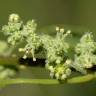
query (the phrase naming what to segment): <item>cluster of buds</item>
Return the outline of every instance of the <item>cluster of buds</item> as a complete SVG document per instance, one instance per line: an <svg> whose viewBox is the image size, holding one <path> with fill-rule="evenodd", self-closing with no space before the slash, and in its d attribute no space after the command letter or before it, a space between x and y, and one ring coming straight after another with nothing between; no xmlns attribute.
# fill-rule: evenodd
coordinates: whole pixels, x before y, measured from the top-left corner
<svg viewBox="0 0 96 96"><path fill-rule="evenodd" d="M38 35L35 33L37 26L36 22L33 20L28 21L24 26L23 21L20 20L20 16L17 14L12 14L9 16L9 20L8 25L3 26L2 30L7 36L8 34L8 43L14 46L15 45L18 43L20 43L20 41L22 41L26 42L26 44L24 48L20 48L19 50L21 53L21 51L25 52L24 56L22 57L26 59L28 54L31 53L34 61L36 61L36 60L35 56L34 58L35 50L38 50L39 48L40 45L41 47L41 41Z"/></svg>
<svg viewBox="0 0 96 96"><path fill-rule="evenodd" d="M96 50L96 43L93 39L93 37L92 33L87 33L81 37L80 42L81 43L78 43L75 49L76 49L75 52L76 50L75 61L74 62L78 65L82 67L83 68L92 68L95 63L96 65L96 55L94 53Z"/></svg>
<svg viewBox="0 0 96 96"><path fill-rule="evenodd" d="M58 65L54 67L52 65L48 67L48 69L50 72L50 76L53 78L55 78L59 80L64 80L69 77L71 73L71 69L66 66L62 65Z"/></svg>
<svg viewBox="0 0 96 96"><path fill-rule="evenodd" d="M18 23L20 20L20 16L17 14L11 14L9 17L9 22L11 22Z"/></svg>
<svg viewBox="0 0 96 96"><path fill-rule="evenodd" d="M62 34L60 35L64 34L63 37L64 38L68 36L71 32L71 30L69 30L65 31L64 28L61 28L57 26L56 29L57 32L57 36L61 36L58 34Z"/></svg>
<svg viewBox="0 0 96 96"><path fill-rule="evenodd" d="M11 45L15 45L18 41L19 43L22 38L21 33L21 31L23 22L20 20L20 16L17 14L11 14L9 17L8 25L3 26L2 30L4 33L4 34L9 36L8 39L8 43L10 43Z"/></svg>
<svg viewBox="0 0 96 96"><path fill-rule="evenodd" d="M19 52L24 52L25 53L23 57L23 59L26 59L28 55L31 53L33 58L33 61L36 61L36 58L35 58L33 53L35 53L32 51L32 49L29 49L25 47L25 48L19 48ZM32 53L31 52L32 52Z"/></svg>
<svg viewBox="0 0 96 96"><path fill-rule="evenodd" d="M36 59L34 55L35 55L35 51L38 50L39 50L39 49L42 44L39 36L35 33L37 25L35 21L34 20L28 21L26 25L25 24L22 32L23 37L27 38L25 39L27 43L24 48L25 52L25 55L23 56L26 60L28 54L31 54L33 58L33 61L36 61Z"/></svg>
<svg viewBox="0 0 96 96"><path fill-rule="evenodd" d="M67 61L63 64L59 64L54 66L51 64L51 65L47 63L49 62L46 63L46 67L50 72L50 77L52 78L56 78L58 80L64 80L70 76L71 74L71 70L69 66L71 63L71 61L69 60L65 60Z"/></svg>
<svg viewBox="0 0 96 96"><path fill-rule="evenodd" d="M53 78L55 78L59 80L64 80L71 74L71 70L69 66L69 63L72 63L68 61L70 61L71 60L66 60L66 62L65 61L65 57L66 58L64 54L67 54L69 48L69 44L66 42L66 38L71 32L70 30L66 31L62 28L56 27L56 29L57 33L55 37L53 38L50 36L48 36L44 37L43 35L42 43L43 41L44 48L46 51L46 57L47 61L46 66L47 68L50 72L50 76ZM63 62L65 62L66 63L62 63Z"/></svg>
<svg viewBox="0 0 96 96"><path fill-rule="evenodd" d="M50 36L46 36L45 34L46 37L43 36L42 42L44 46L44 48L46 51L46 57L47 59L50 63L55 62L56 64L60 64L64 59L65 58L64 53L65 55L68 51L69 47L69 45L66 41L66 37L70 34L70 30L66 31L65 32L63 28L60 29L59 27L56 27L56 29L57 33L55 37L53 38Z"/></svg>

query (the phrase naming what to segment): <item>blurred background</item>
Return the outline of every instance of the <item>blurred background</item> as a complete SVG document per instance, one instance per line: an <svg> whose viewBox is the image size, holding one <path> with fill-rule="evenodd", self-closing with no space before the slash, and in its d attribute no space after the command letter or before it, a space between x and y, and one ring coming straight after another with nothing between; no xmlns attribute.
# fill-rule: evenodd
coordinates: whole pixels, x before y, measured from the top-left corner
<svg viewBox="0 0 96 96"><path fill-rule="evenodd" d="M44 28L47 26L48 29L51 25L57 25L59 24L64 25L70 28L70 27L74 26L73 29L77 29L77 34L79 34L79 29L83 31L84 31L83 29L89 30L94 32L93 33L95 34L96 28L96 0L0 0L0 27L5 24L7 24L9 14L14 13L18 13L25 22L28 20L33 19L34 19L37 21L38 25L38 27L43 28ZM0 96L46 96L69 96L96 96L96 82L94 81L90 82L87 82L89 83L70 85L72 84L56 85L35 85L31 85L27 84L25 85L21 84L8 86L0 89ZM29 68L29 69L24 70L18 75L19 77L30 78L45 78L48 76L46 71L43 69L44 70L38 69L33 69Z"/></svg>
<svg viewBox="0 0 96 96"><path fill-rule="evenodd" d="M4 0L0 0L0 24L5 24L7 21L7 17L8 19L9 14L13 13L17 13L21 16L23 20L36 19L40 27L41 26L45 26L55 24L64 24L71 25L82 26L86 27L90 29L95 29L96 21L96 5L95 7L96 1L94 0L50 0L52 1L48 0L7 0L9 1Z"/></svg>

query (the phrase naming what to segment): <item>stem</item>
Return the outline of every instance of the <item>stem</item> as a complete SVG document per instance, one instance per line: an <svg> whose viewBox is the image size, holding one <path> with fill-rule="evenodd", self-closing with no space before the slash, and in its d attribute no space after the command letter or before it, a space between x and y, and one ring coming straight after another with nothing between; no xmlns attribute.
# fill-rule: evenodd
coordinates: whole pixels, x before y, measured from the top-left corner
<svg viewBox="0 0 96 96"><path fill-rule="evenodd" d="M2 85L6 86L4 85L17 84L36 84L47 85L48 84L49 85L54 84L58 84L60 83L56 80L48 79L22 79L16 78L18 79L12 79L0 80L0 82L2 82L1 86Z"/></svg>
<svg viewBox="0 0 96 96"><path fill-rule="evenodd" d="M59 84L61 83L57 80L51 79L26 79L20 78L22 79L16 78L18 79L10 79L0 80L0 86L4 86L14 84L35 84L48 85L54 85ZM85 76L79 76L71 78L66 81L68 84L75 84L82 83L90 81L94 79L96 79L96 73L94 74L89 74ZM64 82L63 81L63 83L64 83Z"/></svg>
<svg viewBox="0 0 96 96"><path fill-rule="evenodd" d="M82 83L90 81L96 79L96 75L95 77L96 74L87 74L89 75L81 76L74 77L72 78L67 80L67 83L73 84L76 83Z"/></svg>

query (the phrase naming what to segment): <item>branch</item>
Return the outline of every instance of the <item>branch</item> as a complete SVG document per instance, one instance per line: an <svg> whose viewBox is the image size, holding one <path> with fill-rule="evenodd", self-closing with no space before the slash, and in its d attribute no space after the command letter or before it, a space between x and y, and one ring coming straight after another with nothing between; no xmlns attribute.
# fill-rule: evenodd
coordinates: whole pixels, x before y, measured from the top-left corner
<svg viewBox="0 0 96 96"><path fill-rule="evenodd" d="M16 78L18 79L10 79L0 80L0 86L2 87L3 85L3 87L7 85L16 84L34 84L47 85L54 85L61 84L61 82L58 81L53 79L26 79L20 78L22 79ZM72 84L76 84L81 83L88 82L92 80L95 80L96 78L96 73L94 74L89 74L85 76L79 76L68 79L66 81L62 82L63 85L65 83Z"/></svg>

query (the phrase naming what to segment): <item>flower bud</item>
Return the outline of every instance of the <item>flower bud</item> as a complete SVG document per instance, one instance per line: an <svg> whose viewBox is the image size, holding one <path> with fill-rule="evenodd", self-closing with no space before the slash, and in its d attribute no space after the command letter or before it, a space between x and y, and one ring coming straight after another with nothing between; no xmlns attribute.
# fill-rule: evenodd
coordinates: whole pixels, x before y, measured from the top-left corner
<svg viewBox="0 0 96 96"><path fill-rule="evenodd" d="M58 27L56 27L56 31L59 31L60 28Z"/></svg>
<svg viewBox="0 0 96 96"><path fill-rule="evenodd" d="M23 59L26 59L28 57L25 55L24 54Z"/></svg>
<svg viewBox="0 0 96 96"><path fill-rule="evenodd" d="M33 61L36 61L36 58L33 58Z"/></svg>
<svg viewBox="0 0 96 96"><path fill-rule="evenodd" d="M61 80L65 80L67 78L66 74L64 74L61 76Z"/></svg>
<svg viewBox="0 0 96 96"><path fill-rule="evenodd" d="M62 32L63 34L64 31L63 27L62 29L61 27L60 32Z"/></svg>
<svg viewBox="0 0 96 96"><path fill-rule="evenodd" d="M17 14L11 14L9 17L9 22L18 23L20 19L19 15Z"/></svg>
<svg viewBox="0 0 96 96"><path fill-rule="evenodd" d="M66 62L67 65L71 64L73 62L71 60L67 59Z"/></svg>
<svg viewBox="0 0 96 96"><path fill-rule="evenodd" d="M90 64L85 64L85 66L84 64L85 68L90 68L94 65Z"/></svg>
<svg viewBox="0 0 96 96"><path fill-rule="evenodd" d="M53 66L49 66L48 70L49 69L52 73L54 70Z"/></svg>
<svg viewBox="0 0 96 96"><path fill-rule="evenodd" d="M56 79L59 79L59 73L56 73L55 75Z"/></svg>
<svg viewBox="0 0 96 96"><path fill-rule="evenodd" d="M60 60L58 58L56 61L57 64L60 64Z"/></svg>
<svg viewBox="0 0 96 96"><path fill-rule="evenodd" d="M69 30L68 29L67 34L70 34L71 32L71 30Z"/></svg>
<svg viewBox="0 0 96 96"><path fill-rule="evenodd" d="M23 52L24 50L24 48L19 48L19 52Z"/></svg>

